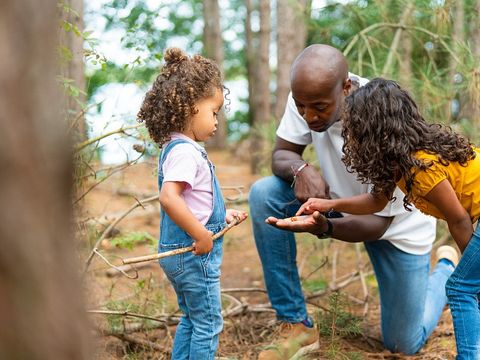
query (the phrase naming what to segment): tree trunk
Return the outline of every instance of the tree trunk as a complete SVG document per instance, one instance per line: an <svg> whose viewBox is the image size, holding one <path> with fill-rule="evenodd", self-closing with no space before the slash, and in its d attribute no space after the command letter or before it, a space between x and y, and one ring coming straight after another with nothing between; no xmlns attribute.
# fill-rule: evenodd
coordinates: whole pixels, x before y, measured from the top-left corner
<svg viewBox="0 0 480 360"><path fill-rule="evenodd" d="M70 96L66 97L66 107L67 111L66 116L68 124L72 125L75 142L85 141L87 137L87 127L81 104L85 104L86 100L85 94L86 84L84 70L83 41L83 37L75 32L83 32L84 28L83 19L83 0L64 0L65 9L62 15L62 19L75 26L77 30L71 29L67 31L65 28L60 28L60 45L70 52L64 59L61 59L61 74L64 78L72 80L72 84L80 90L77 98Z"/></svg>
<svg viewBox="0 0 480 360"><path fill-rule="evenodd" d="M61 101L56 80L58 72L56 54L59 15L56 0L38 2L34 0L2 0L0 4L0 28L9 30L0 32L0 84L0 168L4 170L0 179L0 237L2 244L0 255L0 321L2 325L0 332L0 359L11 359L46 360L53 359L90 359L88 352L88 330L83 306L80 281L74 256L75 245L71 227L71 158L66 134L67 124L60 115Z"/></svg>
<svg viewBox="0 0 480 360"><path fill-rule="evenodd" d="M472 39L473 51L474 56L478 59L480 58L480 0L476 0L474 4L473 24L472 28L473 30L471 35Z"/></svg>
<svg viewBox="0 0 480 360"><path fill-rule="evenodd" d="M393 40L390 47L384 67L382 71L382 77L391 77L393 70L394 60L397 54L397 50L399 46L401 38L402 38L403 28L408 21L414 8L414 4L411 0L406 6L404 11L401 16L401 18L399 22L399 26L395 32Z"/></svg>
<svg viewBox="0 0 480 360"><path fill-rule="evenodd" d="M251 168L253 173L259 173L261 169L265 164L267 145L265 133L268 129L268 125L271 119L271 112L269 83L270 79L269 52L271 25L270 16L270 0L260 0L259 12L260 16L260 28L258 38L258 49L257 60L255 68L255 77L253 85L253 90L255 106L253 121L253 133L251 137L251 151L252 155L251 162Z"/></svg>
<svg viewBox="0 0 480 360"><path fill-rule="evenodd" d="M476 139L474 140L478 141L478 136L480 136L480 64L480 0L475 0L474 4L472 20L473 23L471 27L472 31L471 36L472 52L474 59L473 63L474 67L469 80L470 81L469 92L469 101L466 115L471 119L474 129Z"/></svg>
<svg viewBox="0 0 480 360"><path fill-rule="evenodd" d="M253 124L253 119L254 117L255 107L253 85L255 81L255 58L254 39L254 35L251 26L251 15L253 11L253 5L252 0L246 0L246 17L245 22L246 60L246 64L248 84L248 102L249 108L248 112L249 124L251 127Z"/></svg>
<svg viewBox="0 0 480 360"><path fill-rule="evenodd" d="M276 120L279 120L283 114L290 89L290 68L295 58L305 46L307 35L308 10L310 7L310 1L305 0L301 0L293 2L290 0L277 0L277 80L276 99L274 115Z"/></svg>
<svg viewBox="0 0 480 360"><path fill-rule="evenodd" d="M204 55L209 58L215 60L223 73L223 65L224 57L223 44L221 35L220 14L218 0L203 0L204 28L203 36L204 44ZM226 147L227 127L225 113L221 111L218 117L218 128L215 136L207 141L207 146L211 148L222 149Z"/></svg>
<svg viewBox="0 0 480 360"><path fill-rule="evenodd" d="M399 80L402 85L406 88L412 90L412 81L413 77L412 64L412 55L413 51L412 40L411 34L407 31L405 31L402 36L401 41L401 57L399 63Z"/></svg>

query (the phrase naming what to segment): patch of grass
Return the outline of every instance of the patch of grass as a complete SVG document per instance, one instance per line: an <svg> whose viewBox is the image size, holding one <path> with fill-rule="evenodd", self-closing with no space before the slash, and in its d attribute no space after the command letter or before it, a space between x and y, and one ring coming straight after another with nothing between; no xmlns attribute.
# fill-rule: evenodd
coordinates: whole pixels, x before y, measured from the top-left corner
<svg viewBox="0 0 480 360"><path fill-rule="evenodd" d="M319 279L308 279L303 282L302 285L307 291L312 292L323 290L324 290L328 287L328 283L325 279L321 278Z"/></svg>
<svg viewBox="0 0 480 360"><path fill-rule="evenodd" d="M137 245L141 243L146 243L151 245L155 244L156 240L153 236L146 232L129 232L131 233L124 234L116 237L111 240L110 243L115 246L121 248L126 248L131 250Z"/></svg>

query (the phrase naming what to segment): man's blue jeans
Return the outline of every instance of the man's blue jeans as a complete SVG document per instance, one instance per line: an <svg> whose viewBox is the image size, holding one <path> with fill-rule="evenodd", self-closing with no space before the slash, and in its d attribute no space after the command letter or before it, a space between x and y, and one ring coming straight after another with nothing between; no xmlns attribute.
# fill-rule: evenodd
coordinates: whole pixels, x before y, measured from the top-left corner
<svg viewBox="0 0 480 360"><path fill-rule="evenodd" d="M430 276L430 254L414 255L403 252L385 240L364 243L374 269L379 287L382 319L381 323L384 346L394 352L402 352L406 354L414 354L421 348L435 327L446 303L445 284L454 267L440 261ZM290 185L275 175L258 181L251 187L249 202L254 234L257 248L262 264L265 282L272 307L276 310L279 320L293 323L303 321L307 316L307 312L296 263L296 243L293 233L277 229L265 223L264 219L269 216L280 218L292 216L300 206Z"/></svg>
<svg viewBox="0 0 480 360"><path fill-rule="evenodd" d="M475 360L480 359L480 305L479 301L480 287L480 225L478 225L457 267L447 282L446 289L453 320L458 354L457 360Z"/></svg>

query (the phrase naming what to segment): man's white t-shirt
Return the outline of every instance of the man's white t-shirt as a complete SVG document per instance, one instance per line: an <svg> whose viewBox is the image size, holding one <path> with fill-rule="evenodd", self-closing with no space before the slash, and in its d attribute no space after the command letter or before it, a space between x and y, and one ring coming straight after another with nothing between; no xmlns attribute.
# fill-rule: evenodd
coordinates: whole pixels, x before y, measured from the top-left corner
<svg viewBox="0 0 480 360"><path fill-rule="evenodd" d="M371 185L363 184L356 179L356 174L348 172L342 160L343 153L342 148L344 142L341 134L342 130L342 124L339 120L324 132L315 132L309 129L307 123L298 112L291 93L288 97L286 109L276 133L278 137L295 144L302 145L313 144L323 176L330 186L330 193L332 198L338 198L349 197L369 192ZM429 253L436 235L436 222L435 218L423 214L412 206L412 211L406 211L403 206L404 194L397 188L394 194L396 201L391 202L380 212L375 215L393 218L392 222L382 238L389 241L399 249L405 252L419 255ZM362 86L369 81L349 73L350 78L354 79Z"/></svg>

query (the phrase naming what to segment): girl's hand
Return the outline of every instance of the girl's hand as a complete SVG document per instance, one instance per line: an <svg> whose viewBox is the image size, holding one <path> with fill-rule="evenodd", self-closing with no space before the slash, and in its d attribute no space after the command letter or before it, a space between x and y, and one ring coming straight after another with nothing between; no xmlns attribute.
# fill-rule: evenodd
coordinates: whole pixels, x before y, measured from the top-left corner
<svg viewBox="0 0 480 360"><path fill-rule="evenodd" d="M202 255L210 252L213 247L213 240L212 238L213 234L212 232L205 229L205 233L204 231L200 236L196 236L194 239L192 235L192 237L194 240L194 244L195 250L194 248L193 253L196 255Z"/></svg>
<svg viewBox="0 0 480 360"><path fill-rule="evenodd" d="M296 213L297 216L303 214L312 214L316 211L323 213L327 212L333 209L335 201L334 200L326 199L314 198L310 198L303 204L301 206L297 212Z"/></svg>
<svg viewBox="0 0 480 360"><path fill-rule="evenodd" d="M238 220L238 221L237 225L245 220L248 216L248 214L244 211L232 209L227 209L226 212L226 222L228 223L232 222L236 217Z"/></svg>

